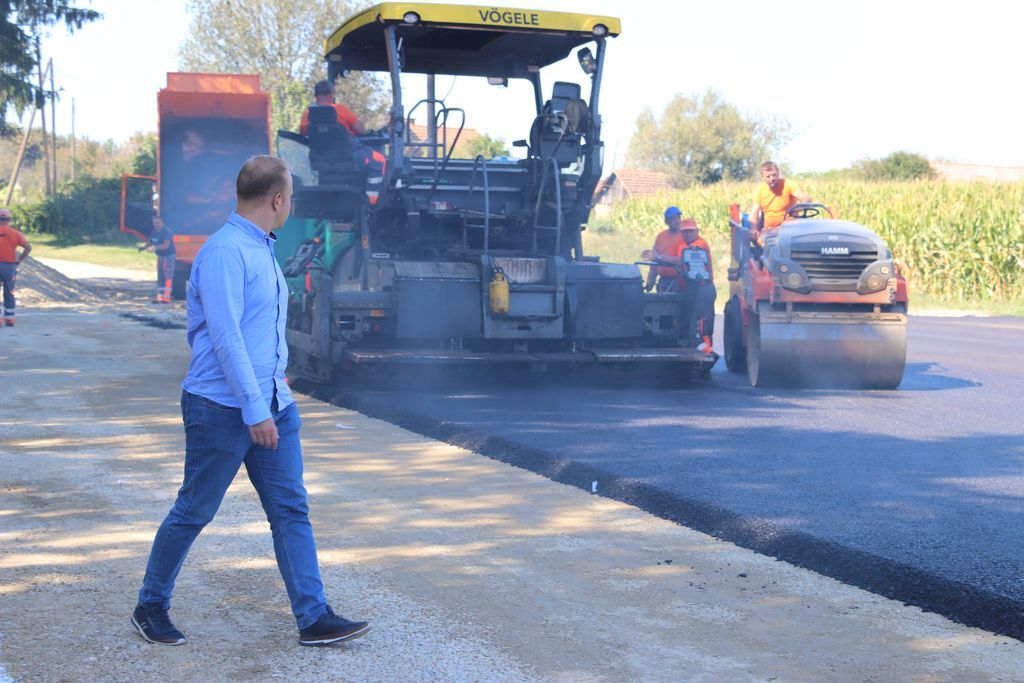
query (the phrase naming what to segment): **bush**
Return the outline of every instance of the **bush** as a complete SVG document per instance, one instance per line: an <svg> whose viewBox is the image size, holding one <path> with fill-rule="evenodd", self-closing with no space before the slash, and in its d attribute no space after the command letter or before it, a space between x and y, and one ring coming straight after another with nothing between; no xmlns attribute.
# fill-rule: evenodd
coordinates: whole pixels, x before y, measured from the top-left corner
<svg viewBox="0 0 1024 683"><path fill-rule="evenodd" d="M897 151L882 159L864 160L856 163L850 170L851 177L862 180L893 180L898 181L907 180L930 179L935 178L936 174L929 161L921 155L903 151Z"/></svg>
<svg viewBox="0 0 1024 683"><path fill-rule="evenodd" d="M27 232L51 234L66 242L92 242L119 241L120 178L97 178L90 176L81 176L63 185L53 196L38 202L11 207L17 225Z"/></svg>
<svg viewBox="0 0 1024 683"><path fill-rule="evenodd" d="M115 148L112 142L101 144L84 141L86 149L99 156L86 166L96 169L95 173L83 172L75 180L63 180L53 196L32 200L43 192L40 188L24 187L19 183L21 202L10 207L18 225L26 231L53 235L64 243L101 242L123 243L128 238L118 231L120 207L121 173L129 171L136 174L156 175L157 135L152 133L137 133L126 143ZM135 192L128 200L147 205L153 200L144 184L129 186ZM80 159L79 169L84 165Z"/></svg>

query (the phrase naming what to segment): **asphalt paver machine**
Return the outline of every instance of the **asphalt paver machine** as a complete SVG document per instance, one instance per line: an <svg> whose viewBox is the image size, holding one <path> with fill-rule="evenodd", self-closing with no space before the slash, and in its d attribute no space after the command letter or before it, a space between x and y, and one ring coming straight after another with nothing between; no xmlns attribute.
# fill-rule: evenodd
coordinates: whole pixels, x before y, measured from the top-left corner
<svg viewBox="0 0 1024 683"><path fill-rule="evenodd" d="M277 250L290 284L289 340L292 374L327 383L342 369L377 364L509 364L541 370L557 365L611 365L664 364L682 376L706 373L718 357L686 347L679 306L665 298L645 294L638 265L607 263L584 252L581 236L590 214L593 192L602 172L600 97L607 43L621 31L618 18L518 9L412 3L383 3L349 18L324 42L329 79L352 71L387 73L392 89L388 126L367 136L351 137L336 123L329 107L311 107L308 136L280 131L277 150L297 176L293 225L285 226ZM405 74L448 75L484 80L499 89L513 80L528 84L530 117L522 122L524 158L459 158L459 139L474 123L474 110L429 97L408 107L402 95ZM575 51L584 83L541 80L546 68L569 57ZM432 111L437 134L424 140L412 135L413 113ZM382 173L364 162L371 147L387 158Z"/></svg>

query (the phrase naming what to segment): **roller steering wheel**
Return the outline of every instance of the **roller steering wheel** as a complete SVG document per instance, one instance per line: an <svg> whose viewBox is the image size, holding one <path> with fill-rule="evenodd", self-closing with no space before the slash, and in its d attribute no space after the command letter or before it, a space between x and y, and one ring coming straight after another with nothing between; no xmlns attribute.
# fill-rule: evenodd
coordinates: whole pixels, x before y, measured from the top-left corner
<svg viewBox="0 0 1024 683"><path fill-rule="evenodd" d="M787 210L787 216L796 219L806 219L824 217L826 213L829 219L834 216L826 205L818 203L798 203Z"/></svg>

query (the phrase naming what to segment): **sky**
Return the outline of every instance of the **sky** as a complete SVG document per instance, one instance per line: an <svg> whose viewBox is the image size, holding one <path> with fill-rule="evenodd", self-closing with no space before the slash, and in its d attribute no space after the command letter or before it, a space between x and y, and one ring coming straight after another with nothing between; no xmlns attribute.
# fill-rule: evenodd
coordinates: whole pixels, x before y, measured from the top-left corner
<svg viewBox="0 0 1024 683"><path fill-rule="evenodd" d="M1024 4L1011 1L877 0L674 1L646 0L507 0L502 6L581 12L621 17L623 34L609 41L602 93L603 137L606 143L606 172L623 165L636 116L647 106L658 116L674 93L701 94L711 87L746 113L789 121L793 136L776 157L797 172L846 167L858 159L882 157L898 149L915 152L936 160L1024 167L1024 146L1019 131L1024 92L1020 85L1020 28L1024 22ZM77 0L103 13L105 18L70 35L57 28L43 42L44 59L52 56L61 97L57 113L57 133L71 133L71 99L75 101L75 134L98 140L125 141L133 132L156 130L156 91L165 84L166 72L178 70L178 47L188 32L189 20L183 0ZM531 118L528 90L513 87L501 92L468 78L437 77L437 91L451 106L467 108L467 126L510 141L526 136ZM543 74L548 88L554 79L583 80L573 58ZM420 86L412 76L406 106L415 102Z"/></svg>

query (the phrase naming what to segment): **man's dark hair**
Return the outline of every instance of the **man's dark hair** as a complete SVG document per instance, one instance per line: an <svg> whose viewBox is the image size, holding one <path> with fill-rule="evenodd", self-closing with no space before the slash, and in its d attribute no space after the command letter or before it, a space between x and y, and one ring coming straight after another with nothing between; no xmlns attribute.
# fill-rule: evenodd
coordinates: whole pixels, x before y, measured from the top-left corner
<svg viewBox="0 0 1024 683"><path fill-rule="evenodd" d="M250 158L243 164L236 181L236 189L238 201L248 201L271 196L276 193L284 191L290 171L284 161L278 158L266 155L258 155Z"/></svg>
<svg viewBox="0 0 1024 683"><path fill-rule="evenodd" d="M774 169L777 171L779 170L777 165L774 161L768 160L761 164L760 170L764 171L770 169Z"/></svg>
<svg viewBox="0 0 1024 683"><path fill-rule="evenodd" d="M314 91L314 95L318 96L323 95L332 94L334 90L333 84L328 80L320 80L315 84Z"/></svg>

